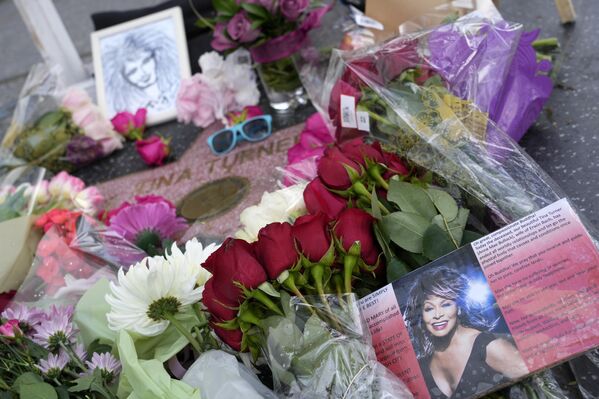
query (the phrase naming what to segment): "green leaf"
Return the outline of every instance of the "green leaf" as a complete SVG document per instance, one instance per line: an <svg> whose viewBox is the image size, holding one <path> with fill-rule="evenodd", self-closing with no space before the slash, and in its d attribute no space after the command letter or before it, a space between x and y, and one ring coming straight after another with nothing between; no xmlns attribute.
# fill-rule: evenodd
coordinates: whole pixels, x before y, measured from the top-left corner
<svg viewBox="0 0 599 399"><path fill-rule="evenodd" d="M389 245L390 240L383 230L379 222L374 224L374 230L375 236L385 256L388 260L392 258L393 254L391 249Z"/></svg>
<svg viewBox="0 0 599 399"><path fill-rule="evenodd" d="M432 223L426 231L423 240L423 255L432 260L439 258L455 250L456 248L447 232L436 224Z"/></svg>
<svg viewBox="0 0 599 399"><path fill-rule="evenodd" d="M406 274L410 272L410 268L406 263L401 260L397 258L393 258L387 262L386 270L387 282L390 283L398 279Z"/></svg>
<svg viewBox="0 0 599 399"><path fill-rule="evenodd" d="M213 0L213 6L216 11L220 14L225 16L229 16L231 17L236 14L239 9L239 7L234 0Z"/></svg>
<svg viewBox="0 0 599 399"><path fill-rule="evenodd" d="M247 3L243 2L242 4L241 2L241 7L248 12L249 15L253 17L257 17L259 19L266 20L270 17L270 13L263 7L256 4Z"/></svg>
<svg viewBox="0 0 599 399"><path fill-rule="evenodd" d="M392 241L405 250L416 253L422 253L422 241L424 234L430 223L427 219L418 214L405 212L397 212L386 216L382 220L384 229Z"/></svg>
<svg viewBox="0 0 599 399"><path fill-rule="evenodd" d="M427 191L434 205L447 221L452 221L457 217L458 213L458 206L456 202L451 195L444 191L439 189L429 188Z"/></svg>
<svg viewBox="0 0 599 399"><path fill-rule="evenodd" d="M76 384L68 389L71 392L76 392L89 391L95 379L95 377L92 373L91 375L87 375L80 377L73 381Z"/></svg>
<svg viewBox="0 0 599 399"><path fill-rule="evenodd" d="M444 219L442 215L438 215L433 218L433 223L435 224L447 232L452 236L454 243L454 249L459 248L462 241L463 233L465 229L469 214L469 210L464 208L459 208L457 217L453 220L448 222Z"/></svg>
<svg viewBox="0 0 599 399"><path fill-rule="evenodd" d="M209 23L210 23L210 21L206 19L197 19L194 25L197 27L202 28L209 28L211 27Z"/></svg>
<svg viewBox="0 0 599 399"><path fill-rule="evenodd" d="M280 293L276 290L272 284L267 281L263 283L258 287L261 291L262 291L270 296L275 297L280 297Z"/></svg>
<svg viewBox="0 0 599 399"><path fill-rule="evenodd" d="M438 213L430 197L424 189L414 184L392 179L390 182L390 186L388 192L388 200L398 205L403 212L417 214L429 221Z"/></svg>
<svg viewBox="0 0 599 399"><path fill-rule="evenodd" d="M259 28L266 22L263 20L254 20L251 25L251 29L254 30Z"/></svg>
<svg viewBox="0 0 599 399"><path fill-rule="evenodd" d="M19 392L21 387L25 385L33 385L44 381L42 379L39 375L32 372L27 372L23 374L22 374L14 381L13 386L13 390Z"/></svg>
<svg viewBox="0 0 599 399"><path fill-rule="evenodd" d="M50 384L43 382L39 382L35 384L25 384L20 386L19 393L21 399L58 399L58 396L55 390Z"/></svg>
<svg viewBox="0 0 599 399"><path fill-rule="evenodd" d="M381 221L382 217L381 211L378 205L378 197L376 193L375 187L373 187L371 195L371 200L372 216L376 219Z"/></svg>
<svg viewBox="0 0 599 399"><path fill-rule="evenodd" d="M69 399L70 397L68 390L64 385L60 385L62 386L55 387L58 397L58 399Z"/></svg>
<svg viewBox="0 0 599 399"><path fill-rule="evenodd" d="M484 237L484 235L477 232L471 231L469 230L465 230L463 234L461 245L463 246L471 243L483 237Z"/></svg>
<svg viewBox="0 0 599 399"><path fill-rule="evenodd" d="M97 353L99 354L104 353L108 353L112 352L112 346L107 344L102 343L101 344L100 339L97 338L88 345L87 350L88 353L91 358L92 353Z"/></svg>
<svg viewBox="0 0 599 399"><path fill-rule="evenodd" d="M402 258L402 259L406 260L411 267L412 269L420 267L429 263L430 261L429 259L420 254L408 252L409 251L405 251L401 254Z"/></svg>

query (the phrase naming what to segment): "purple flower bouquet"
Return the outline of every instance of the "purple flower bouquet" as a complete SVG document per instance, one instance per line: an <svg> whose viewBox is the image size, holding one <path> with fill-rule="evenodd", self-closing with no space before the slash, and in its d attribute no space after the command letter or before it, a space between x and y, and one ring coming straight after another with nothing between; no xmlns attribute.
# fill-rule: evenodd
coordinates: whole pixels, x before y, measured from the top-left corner
<svg viewBox="0 0 599 399"><path fill-rule="evenodd" d="M212 46L216 51L230 51L242 46L249 50L254 62L258 63L258 71L272 107L279 110L284 110L293 106L296 98L304 96L300 79L291 56L303 47L308 37L308 32L318 26L325 13L330 10L330 6L320 1L300 0L213 0L213 5L218 15L213 19L200 18L198 25L211 27L214 31Z"/></svg>

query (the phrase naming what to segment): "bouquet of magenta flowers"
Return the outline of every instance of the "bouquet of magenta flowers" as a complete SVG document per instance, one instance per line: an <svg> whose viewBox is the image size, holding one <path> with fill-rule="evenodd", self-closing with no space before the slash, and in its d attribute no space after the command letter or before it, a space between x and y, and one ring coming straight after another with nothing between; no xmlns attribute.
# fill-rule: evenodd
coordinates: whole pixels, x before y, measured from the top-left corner
<svg viewBox="0 0 599 399"><path fill-rule="evenodd" d="M319 26L322 18L331 6L324 1L304 0L260 0L254 1L214 0L213 5L218 14L212 19L201 18L198 22L201 26L209 26L215 31L211 45L216 51L230 51L242 46L249 50L253 60L258 64L258 71L270 101L275 109L285 109L284 103L289 102L296 95L301 93L301 83L292 56L302 48L308 39L308 32Z"/></svg>

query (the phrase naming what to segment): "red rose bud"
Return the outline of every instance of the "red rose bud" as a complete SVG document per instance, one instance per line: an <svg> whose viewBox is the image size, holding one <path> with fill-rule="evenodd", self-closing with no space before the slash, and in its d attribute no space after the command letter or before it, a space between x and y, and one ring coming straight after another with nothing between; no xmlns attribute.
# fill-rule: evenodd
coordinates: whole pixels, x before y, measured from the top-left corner
<svg viewBox="0 0 599 399"><path fill-rule="evenodd" d="M292 233L292 226L288 223L271 223L260 230L258 236L258 240L254 245L254 250L258 259L264 267L270 279L275 280L284 271L292 267L297 261L299 257L295 247L295 242Z"/></svg>
<svg viewBox="0 0 599 399"><path fill-rule="evenodd" d="M230 346L233 350L237 351L241 351L241 345L243 334L240 329L230 330L221 327L216 324L224 321L216 319L210 322L210 326L214 331L221 339L225 343Z"/></svg>
<svg viewBox="0 0 599 399"><path fill-rule="evenodd" d="M161 166L170 153L169 141L157 135L154 135L144 140L140 140L135 143L137 151L145 163L150 166Z"/></svg>
<svg viewBox="0 0 599 399"><path fill-rule="evenodd" d="M221 320L228 321L237 317L237 309L235 309L238 305L235 303L228 303L226 299L217 296L213 286L214 282L213 277L206 282L202 295L202 302L206 307L211 315Z"/></svg>
<svg viewBox="0 0 599 399"><path fill-rule="evenodd" d="M321 212L327 215L330 220L335 219L341 211L347 207L347 200L330 192L318 177L306 186L303 195L305 204L307 209L310 214L316 214Z"/></svg>
<svg viewBox="0 0 599 399"><path fill-rule="evenodd" d="M378 143L373 145L365 144L362 138L356 138L342 144L340 147L342 153L355 162L360 164L366 167L366 159L378 163L384 163L384 157Z"/></svg>
<svg viewBox="0 0 599 399"><path fill-rule="evenodd" d="M261 264L255 259L252 245L242 240L228 238L215 253L212 254L206 261L203 266L213 274L214 284L214 290L218 293L219 298L223 298L229 303L240 303L242 292L234 283L238 283L249 289L254 289L267 280L267 275Z"/></svg>
<svg viewBox="0 0 599 399"><path fill-rule="evenodd" d="M352 181L348 172L347 167L355 170L357 175L361 169L359 165L344 155L338 147L330 147L325 152L323 157L318 161L317 172L323 183L332 189L343 190L347 189L352 186Z"/></svg>
<svg viewBox="0 0 599 399"><path fill-rule="evenodd" d="M305 215L297 219L292 227L292 232L294 237L297 241L302 252L310 261L315 262L320 261L330 248L331 242L331 238L328 230L328 217L323 213L319 213L315 215Z"/></svg>
<svg viewBox="0 0 599 399"><path fill-rule="evenodd" d="M387 171L384 173L383 178L388 181L392 176L396 175L400 175L405 176L409 175L409 170L401 159L395 154L387 152L384 152L384 163L387 167Z"/></svg>
<svg viewBox="0 0 599 399"><path fill-rule="evenodd" d="M340 239L344 249L349 252L351 247L355 242L359 242L361 250L360 256L367 265L376 265L380 253L376 243L373 231L373 217L369 214L362 210L357 208L348 208L341 213L334 228L334 234Z"/></svg>

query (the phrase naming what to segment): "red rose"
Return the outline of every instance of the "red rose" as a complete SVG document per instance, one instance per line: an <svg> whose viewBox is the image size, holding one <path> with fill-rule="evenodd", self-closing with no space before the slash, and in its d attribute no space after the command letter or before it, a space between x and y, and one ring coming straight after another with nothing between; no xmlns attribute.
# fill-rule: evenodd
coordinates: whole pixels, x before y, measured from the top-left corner
<svg viewBox="0 0 599 399"><path fill-rule="evenodd" d="M334 227L334 233L341 241L343 247L347 252L355 242L360 242L361 250L361 257L367 265L373 265L377 262L380 252L377 246L373 232L373 217L369 214L362 210L357 208L348 208L340 214L337 222Z"/></svg>
<svg viewBox="0 0 599 399"><path fill-rule="evenodd" d="M337 147L330 147L325 152L323 157L318 161L317 170L318 175L328 187L339 190L344 190L349 188L352 184L350 177L345 167L353 168L358 174L361 169L359 165L350 159Z"/></svg>
<svg viewBox="0 0 599 399"><path fill-rule="evenodd" d="M384 173L383 177L386 181L395 175L400 175L405 176L409 175L409 171L402 160L395 154L387 152L384 152L384 158L385 156L384 164L387 166L388 170Z"/></svg>
<svg viewBox="0 0 599 399"><path fill-rule="evenodd" d="M299 257L295 247L295 242L292 233L292 226L288 223L271 223L260 230L258 234L258 240L254 245L254 250L258 259L264 267L270 279L276 279L284 271L292 267L297 261Z"/></svg>
<svg viewBox="0 0 599 399"><path fill-rule="evenodd" d="M202 296L202 302L206 307L211 315L221 320L227 321L233 319L237 316L237 310L235 309L238 305L234 303L226 303L226 299L217 296L213 286L214 281L211 277L205 284Z"/></svg>
<svg viewBox="0 0 599 399"><path fill-rule="evenodd" d="M221 320L216 319L210 322L210 326L214 331L222 340L224 342L237 352L241 351L241 345L243 334L240 329L232 330L228 330L218 326L216 323L224 322Z"/></svg>
<svg viewBox="0 0 599 399"><path fill-rule="evenodd" d="M319 213L315 215L306 215L297 219L292 227L292 232L294 237L297 241L302 252L311 262L318 262L327 252L331 243L331 238L328 229L328 217L323 213Z"/></svg>
<svg viewBox="0 0 599 399"><path fill-rule="evenodd" d="M341 151L349 158L355 162L360 164L366 167L366 159L379 163L385 162L382 152L378 143L371 145L364 143L362 138L356 138L340 145Z"/></svg>
<svg viewBox="0 0 599 399"><path fill-rule="evenodd" d="M306 186L303 195L305 204L307 209L310 214L316 214L321 212L327 215L330 220L335 219L341 211L347 207L347 201L343 198L330 192L318 177Z"/></svg>
<svg viewBox="0 0 599 399"><path fill-rule="evenodd" d="M214 282L214 289L218 294L220 298L226 299L228 303L239 303L242 290L233 283L238 282L248 289L253 289L257 287L267 280L266 272L260 263L255 258L252 245L243 240L228 238L206 261L203 266L213 274Z"/></svg>

